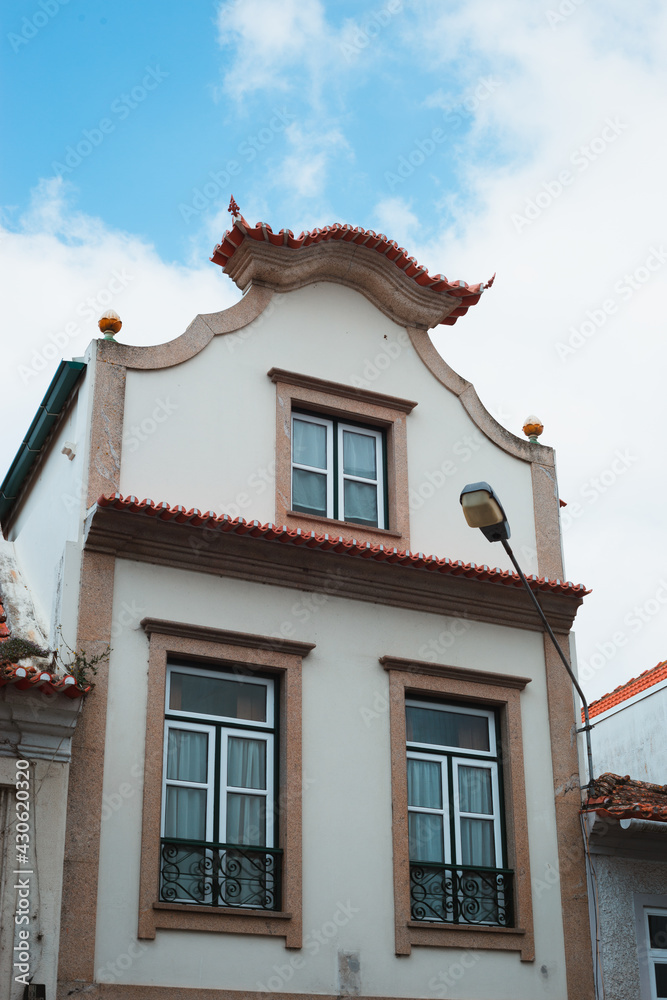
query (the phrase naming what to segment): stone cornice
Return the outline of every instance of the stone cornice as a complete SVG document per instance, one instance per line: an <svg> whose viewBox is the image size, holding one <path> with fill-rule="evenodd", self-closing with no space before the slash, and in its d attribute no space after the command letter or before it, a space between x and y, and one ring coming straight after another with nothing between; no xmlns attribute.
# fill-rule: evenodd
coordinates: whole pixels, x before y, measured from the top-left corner
<svg viewBox="0 0 667 1000"><path fill-rule="evenodd" d="M316 644L276 637L264 636L178 622L147 617L140 622L147 634L157 633L163 635L174 636L208 642L217 642L229 645L276 651L301 657L306 657Z"/></svg>
<svg viewBox="0 0 667 1000"><path fill-rule="evenodd" d="M289 546L248 535L243 536L154 519L111 508L94 507L86 522L86 550L124 559L326 594L431 613L526 629L540 633L542 626L529 599L522 589L508 587L498 583L432 573L425 569L390 564L329 552L314 551L305 546ZM564 634L569 631L582 598L579 594L553 594L541 592L538 597L553 629Z"/></svg>
<svg viewBox="0 0 667 1000"><path fill-rule="evenodd" d="M386 257L354 244L342 241L317 244L295 250L245 238L225 267L225 271L241 289L260 286L281 292L292 291L316 282L325 281L345 285L361 293L388 317L398 324L427 330L443 322L464 304L461 298L418 285Z"/></svg>
<svg viewBox="0 0 667 1000"><path fill-rule="evenodd" d="M474 682L522 690L532 678L441 664L434 662L401 658L390 656L382 656L379 661L385 670L397 670L408 673L427 674L467 682Z"/></svg>
<svg viewBox="0 0 667 1000"><path fill-rule="evenodd" d="M418 404L414 401L361 388L284 370L277 368L271 368L267 373L272 382L298 386L316 391L330 393L357 401L362 401L406 413L410 413Z"/></svg>

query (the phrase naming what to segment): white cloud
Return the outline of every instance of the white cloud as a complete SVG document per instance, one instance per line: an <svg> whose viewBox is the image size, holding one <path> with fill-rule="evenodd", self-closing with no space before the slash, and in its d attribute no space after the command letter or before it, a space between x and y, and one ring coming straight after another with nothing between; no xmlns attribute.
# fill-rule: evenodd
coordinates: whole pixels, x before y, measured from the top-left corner
<svg viewBox="0 0 667 1000"><path fill-rule="evenodd" d="M333 33L328 26L320 0L282 0L278 5L272 0L229 0L218 8L217 21L220 42L223 47L233 46L235 57L224 75L224 89L237 99L263 88L288 90L293 84L293 69L295 64L300 64L308 69L313 78L313 85L320 75L317 69L329 63L334 42Z"/></svg>
<svg viewBox="0 0 667 1000"><path fill-rule="evenodd" d="M578 614L579 660L588 666L586 687L595 697L664 658L667 604L637 628L635 610L651 600L664 573L657 553L665 549L662 504L641 501L667 492L667 474L661 454L667 348L663 320L667 275L664 203L665 141L659 128L667 73L657 57L666 34L667 11L651 3L582 6L552 29L545 14L559 5L516 1L500 6L472 0L434 26L428 6L413 23L411 40L435 66L459 55L462 94L473 92L478 80L490 73L502 83L461 124L458 146L462 197L443 196L447 230L430 242L416 240L409 248L430 270L475 283L498 271L496 284L458 325L438 331L433 339L448 363L474 382L487 407L506 415L503 422L519 435L525 415L535 411L545 422L544 442L557 447L561 494L568 502L564 538L567 576L595 588ZM488 136L496 136L515 155L510 167L489 160ZM420 171L434 171L429 158L394 193L406 201ZM440 108L453 95L435 92L429 102ZM627 46L627 38L642 35L642 47ZM580 344L568 353L557 345ZM621 642L611 655L614 633ZM386 213L386 200L375 209Z"/></svg>
<svg viewBox="0 0 667 1000"><path fill-rule="evenodd" d="M172 340L183 332L198 312L212 312L230 306L240 295L218 267L205 259L200 267L185 267L163 262L152 247L135 236L109 229L102 221L72 210L63 180L43 182L34 193L31 207L14 230L0 228L0 265L4 280L3 309L3 406L6 417L0 442L0 465L7 470L61 358L81 356L92 338L98 337L97 318L108 308L115 308L124 322L118 341L139 345L154 344Z"/></svg>
<svg viewBox="0 0 667 1000"><path fill-rule="evenodd" d="M391 239L396 240L403 248L416 244L419 234L419 219L410 209L405 200L399 197L387 197L375 205L376 228L380 230Z"/></svg>

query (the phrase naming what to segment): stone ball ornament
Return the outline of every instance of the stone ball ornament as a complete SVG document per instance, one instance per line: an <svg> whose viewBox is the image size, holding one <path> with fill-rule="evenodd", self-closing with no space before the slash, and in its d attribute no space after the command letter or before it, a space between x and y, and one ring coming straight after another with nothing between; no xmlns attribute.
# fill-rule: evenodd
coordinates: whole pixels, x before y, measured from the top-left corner
<svg viewBox="0 0 667 1000"><path fill-rule="evenodd" d="M99 317L98 325L99 329L104 335L104 339L113 340L115 335L119 332L122 326L122 322L118 314L113 310L108 310Z"/></svg>
<svg viewBox="0 0 667 1000"><path fill-rule="evenodd" d="M523 426L523 431L531 443L537 443L539 437L543 432L544 428L540 419L534 415L529 415L526 419Z"/></svg>

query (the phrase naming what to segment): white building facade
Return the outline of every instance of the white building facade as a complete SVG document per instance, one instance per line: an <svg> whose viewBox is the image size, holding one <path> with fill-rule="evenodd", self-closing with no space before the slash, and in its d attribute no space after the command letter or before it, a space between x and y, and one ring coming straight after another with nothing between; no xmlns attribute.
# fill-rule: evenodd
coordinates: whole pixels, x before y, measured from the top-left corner
<svg viewBox="0 0 667 1000"><path fill-rule="evenodd" d="M295 237L246 223L239 213L214 258L245 292L240 302L224 312L198 317L183 335L156 348L95 340L36 464L12 500L3 523L38 597L79 649L113 649L76 729L70 784L58 996L243 999L268 991L284 996L457 997L522 999L592 996L592 967L582 843L575 710L570 682L502 553L465 525L458 502L462 485L486 479L502 494L517 550L533 554L534 587L556 632L565 643L584 590L563 582L554 452L510 435L484 409L471 386L436 353L427 329L463 315L483 290L430 275L383 237L342 226Z"/></svg>

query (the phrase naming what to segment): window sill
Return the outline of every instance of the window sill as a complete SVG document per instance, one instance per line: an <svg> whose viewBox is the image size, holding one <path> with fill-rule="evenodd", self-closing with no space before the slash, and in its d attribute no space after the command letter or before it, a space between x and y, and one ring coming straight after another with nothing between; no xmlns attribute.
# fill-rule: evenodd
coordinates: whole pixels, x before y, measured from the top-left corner
<svg viewBox="0 0 667 1000"><path fill-rule="evenodd" d="M258 917L274 919L292 919L293 915L291 912L285 912L261 909L228 907L208 906L196 904L186 904L163 902L153 902L153 909L177 912L198 913L239 917Z"/></svg>
<svg viewBox="0 0 667 1000"><path fill-rule="evenodd" d="M350 536L362 541L367 540L380 542L388 538L400 539L404 537L401 533L388 529L369 527L359 524L312 514L308 514L292 510L285 511L285 517L290 520L298 520L300 527L306 527L319 533L327 526L334 532L344 537Z"/></svg>
<svg viewBox="0 0 667 1000"><path fill-rule="evenodd" d="M521 928L510 928L493 925L477 924L450 924L445 922L431 921L409 921L406 926L410 928L420 929L424 928L428 929L452 931L455 932L467 932L472 931L476 932L489 933L519 935L525 935L526 930Z"/></svg>
<svg viewBox="0 0 667 1000"><path fill-rule="evenodd" d="M155 901L147 912L140 915L139 938L154 939L158 930L173 930L270 936L284 939L285 948L301 948L301 928L293 913L245 908L231 908L183 904Z"/></svg>
<svg viewBox="0 0 667 1000"><path fill-rule="evenodd" d="M459 925L436 922L420 922L410 921L406 923L408 948L423 946L457 948L476 950L499 950L519 952L521 961L534 961L534 956L531 937L523 928L509 928L485 925Z"/></svg>

